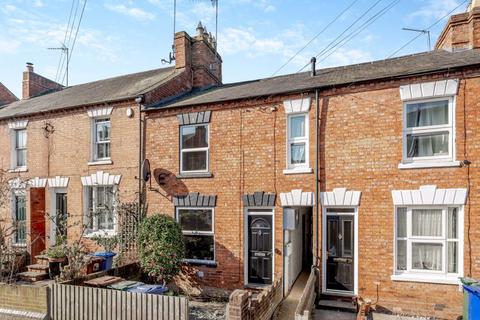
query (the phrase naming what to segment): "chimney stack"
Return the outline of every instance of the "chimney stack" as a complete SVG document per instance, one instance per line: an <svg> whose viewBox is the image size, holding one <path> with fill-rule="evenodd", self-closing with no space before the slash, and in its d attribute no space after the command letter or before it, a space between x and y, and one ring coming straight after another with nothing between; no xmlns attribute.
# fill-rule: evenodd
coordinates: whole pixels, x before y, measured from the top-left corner
<svg viewBox="0 0 480 320"><path fill-rule="evenodd" d="M480 0L473 0L470 5L467 12L451 16L437 42L435 48L450 51L459 51L463 50L476 49L480 48Z"/></svg>
<svg viewBox="0 0 480 320"><path fill-rule="evenodd" d="M196 37L191 37L185 32L179 32L175 34L175 41L174 43L176 55L175 65L176 69L186 69L193 74L192 88L196 88L207 87L213 85L220 84L222 80L222 59L216 49L216 39L208 32L206 27L199 21L196 30Z"/></svg>
<svg viewBox="0 0 480 320"><path fill-rule="evenodd" d="M38 96L55 91L63 90L63 86L34 72L34 65L30 62L26 62L26 69L23 73L22 94L22 99L27 99Z"/></svg>

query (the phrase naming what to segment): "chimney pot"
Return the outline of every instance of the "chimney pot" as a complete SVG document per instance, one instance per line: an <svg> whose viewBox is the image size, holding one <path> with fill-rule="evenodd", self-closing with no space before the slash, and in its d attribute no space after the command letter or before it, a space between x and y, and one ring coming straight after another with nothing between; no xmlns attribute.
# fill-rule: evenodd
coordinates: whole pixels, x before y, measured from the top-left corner
<svg viewBox="0 0 480 320"><path fill-rule="evenodd" d="M311 60L311 75L312 77L316 76L316 57L312 57Z"/></svg>
<svg viewBox="0 0 480 320"><path fill-rule="evenodd" d="M29 62L26 63L26 68L28 72L34 72L34 67L33 63Z"/></svg>
<svg viewBox="0 0 480 320"><path fill-rule="evenodd" d="M204 28L201 22L202 21L200 21L197 26L196 30L197 32L197 36L203 36L204 30Z"/></svg>

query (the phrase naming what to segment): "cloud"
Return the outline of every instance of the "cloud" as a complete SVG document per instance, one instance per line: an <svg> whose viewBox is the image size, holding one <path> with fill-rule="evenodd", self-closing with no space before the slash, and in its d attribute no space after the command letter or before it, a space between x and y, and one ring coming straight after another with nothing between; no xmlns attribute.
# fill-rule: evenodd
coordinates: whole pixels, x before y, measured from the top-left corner
<svg viewBox="0 0 480 320"><path fill-rule="evenodd" d="M40 8L45 6L46 5L42 2L44 1L39 0L35 0L34 2L33 0L33 6L37 8Z"/></svg>
<svg viewBox="0 0 480 320"><path fill-rule="evenodd" d="M411 21L416 19L421 18L426 21L436 20L441 18L448 14L451 10L460 5L461 1L459 0L426 0L427 3L418 10L410 14L407 18ZM462 8L458 9L461 10Z"/></svg>
<svg viewBox="0 0 480 320"><path fill-rule="evenodd" d="M225 54L244 53L251 57L273 53L277 53L285 47L285 45L282 40L271 38L258 38L251 29L227 28L221 33L221 41L219 44L219 50Z"/></svg>
<svg viewBox="0 0 480 320"><path fill-rule="evenodd" d="M0 54L12 54L17 53L18 48L19 48L21 43L17 40L0 37Z"/></svg>
<svg viewBox="0 0 480 320"><path fill-rule="evenodd" d="M151 20L155 19L155 15L140 8L136 7L128 6L124 4L105 4L105 6L108 10L128 16L141 21Z"/></svg>

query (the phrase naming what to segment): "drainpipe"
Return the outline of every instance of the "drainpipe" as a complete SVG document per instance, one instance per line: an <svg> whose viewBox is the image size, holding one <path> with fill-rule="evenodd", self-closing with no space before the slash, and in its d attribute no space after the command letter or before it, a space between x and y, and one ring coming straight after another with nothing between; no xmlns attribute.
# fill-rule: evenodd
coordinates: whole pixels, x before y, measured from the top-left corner
<svg viewBox="0 0 480 320"><path fill-rule="evenodd" d="M315 196L316 230L316 241L315 262L316 267L318 262L319 242L319 91L317 88L315 91L315 171ZM312 61L314 66L315 63Z"/></svg>
<svg viewBox="0 0 480 320"><path fill-rule="evenodd" d="M138 162L138 192L139 196L138 201L138 212L139 216L141 215L142 201L142 189L143 175L142 171L143 161L143 145L142 110L142 104L144 101L144 95L140 95L134 100L137 104L138 108L138 115L139 135L139 139Z"/></svg>

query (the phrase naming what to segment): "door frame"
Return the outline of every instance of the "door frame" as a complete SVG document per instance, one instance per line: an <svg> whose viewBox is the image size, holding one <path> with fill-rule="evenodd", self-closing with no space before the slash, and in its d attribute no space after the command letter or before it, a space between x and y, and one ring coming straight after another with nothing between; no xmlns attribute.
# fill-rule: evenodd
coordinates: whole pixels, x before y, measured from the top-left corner
<svg viewBox="0 0 480 320"><path fill-rule="evenodd" d="M358 245L358 206L326 206L322 208L322 277L323 281L322 282L322 293L326 295L346 296L349 297L358 295L358 254L359 250ZM326 235L327 231L327 216L353 216L354 220L354 291L327 290L326 286L327 258L327 246L326 248L327 239ZM332 209L352 209L355 210L351 213L327 213L327 208Z"/></svg>
<svg viewBox="0 0 480 320"><path fill-rule="evenodd" d="M50 245L55 245L56 243L56 226L54 220L54 218L55 220L57 215L56 200L56 195L60 193L61 194L66 194L68 200L68 195L67 188L57 187L59 188L52 188L50 194L50 206L51 210L49 222L50 224L50 242L49 240ZM68 201L67 203L67 214L68 212Z"/></svg>
<svg viewBox="0 0 480 320"><path fill-rule="evenodd" d="M243 241L244 243L243 247L244 251L244 287L263 287L268 285L260 284L250 284L248 281L248 263L249 265L248 252L249 237L248 230L248 217L251 215L259 215L272 216L272 284L275 280L275 225L275 207L244 207L244 237ZM250 214L249 210L264 210L260 211L254 212Z"/></svg>

